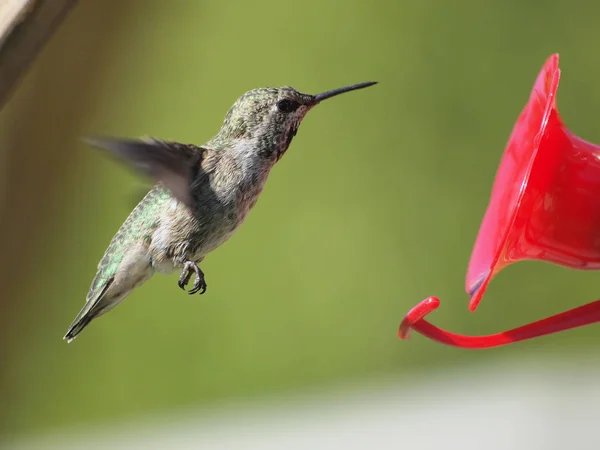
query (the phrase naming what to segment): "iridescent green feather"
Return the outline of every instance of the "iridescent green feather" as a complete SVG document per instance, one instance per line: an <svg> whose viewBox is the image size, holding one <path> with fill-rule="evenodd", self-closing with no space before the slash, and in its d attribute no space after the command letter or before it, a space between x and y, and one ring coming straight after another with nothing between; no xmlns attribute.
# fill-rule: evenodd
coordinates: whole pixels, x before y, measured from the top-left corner
<svg viewBox="0 0 600 450"><path fill-rule="evenodd" d="M113 238L98 266L98 270L87 296L87 301L94 300L102 293L106 285L116 274L129 247L136 242L143 241L149 244L152 236L159 224L159 212L166 201L172 199L168 191L160 187L156 186L144 197L131 213Z"/></svg>

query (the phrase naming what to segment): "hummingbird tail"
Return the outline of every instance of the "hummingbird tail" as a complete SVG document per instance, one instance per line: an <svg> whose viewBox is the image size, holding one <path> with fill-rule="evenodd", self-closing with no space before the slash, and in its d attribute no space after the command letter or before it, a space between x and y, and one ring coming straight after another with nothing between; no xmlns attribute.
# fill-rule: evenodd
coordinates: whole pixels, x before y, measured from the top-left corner
<svg viewBox="0 0 600 450"><path fill-rule="evenodd" d="M105 312L109 309L106 305L102 305L101 301L115 278L111 278L106 282L97 296L92 300L88 300L82 309L73 321L63 339L67 340L68 343L72 342L77 336L92 320Z"/></svg>
<svg viewBox="0 0 600 450"><path fill-rule="evenodd" d="M63 339L67 340L67 343L71 343L84 328L92 321L92 317L85 315L80 318L78 317L70 327Z"/></svg>

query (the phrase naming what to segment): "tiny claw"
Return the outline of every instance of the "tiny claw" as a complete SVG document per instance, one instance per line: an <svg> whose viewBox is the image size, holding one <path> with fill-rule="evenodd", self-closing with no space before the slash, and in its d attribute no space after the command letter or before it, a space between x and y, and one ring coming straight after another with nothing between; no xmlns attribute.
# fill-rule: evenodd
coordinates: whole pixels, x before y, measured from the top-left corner
<svg viewBox="0 0 600 450"><path fill-rule="evenodd" d="M193 273L196 275L193 288L188 291L188 294L192 295L198 293L196 292L201 291L200 294L204 294L206 292L207 284L206 285L204 274L196 263L191 261L188 261L184 264L182 272L179 279L178 284L181 289L185 290L185 285L186 287Z"/></svg>
<svg viewBox="0 0 600 450"><path fill-rule="evenodd" d="M203 283L203 284L199 286L197 290L193 291L195 292L190 291L190 294L198 292L200 296L201 295L205 293L207 288L206 283Z"/></svg>
<svg viewBox="0 0 600 450"><path fill-rule="evenodd" d="M189 292L188 290L188 294L192 295L198 293L198 291L200 295L204 294L206 291L207 286L205 282L204 283L204 278L199 278L197 277L193 287Z"/></svg>
<svg viewBox="0 0 600 450"><path fill-rule="evenodd" d="M185 262L182 272L178 281L178 285L183 291L187 285L188 284L193 272L189 264Z"/></svg>
<svg viewBox="0 0 600 450"><path fill-rule="evenodd" d="M484 336L466 336L443 330L428 322L423 318L439 307L440 302L437 297L428 297L410 310L401 322L398 333L398 337L405 340L409 338L411 329L415 330L421 334L433 340L446 345L468 349L486 349L510 344L566 330L580 327L600 321L600 300L595 301L553 316L519 327L500 333Z"/></svg>
<svg viewBox="0 0 600 450"><path fill-rule="evenodd" d="M185 290L185 288L189 281L189 276L185 276L185 279L183 273L182 275L178 281L178 286L183 290Z"/></svg>

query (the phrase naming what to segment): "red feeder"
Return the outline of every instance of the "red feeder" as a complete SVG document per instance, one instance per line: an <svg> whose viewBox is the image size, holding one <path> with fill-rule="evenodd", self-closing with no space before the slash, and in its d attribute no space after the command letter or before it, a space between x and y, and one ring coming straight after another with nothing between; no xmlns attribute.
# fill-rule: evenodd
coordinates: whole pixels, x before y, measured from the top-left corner
<svg viewBox="0 0 600 450"><path fill-rule="evenodd" d="M537 259L576 269L600 270L600 146L586 142L571 133L562 123L555 102L560 75L558 54L554 54L546 62L537 78L528 102L515 124L496 176L490 201L477 237L467 272L466 291L471 296L469 306L471 312L476 309L490 280L505 266L521 260ZM439 329L422 318L439 307L439 299L430 296L408 312L402 322L398 334L400 338L407 339L411 329L444 344L466 348L489 348L508 344L600 321L600 300L536 322L498 334L487 336L462 336Z"/></svg>

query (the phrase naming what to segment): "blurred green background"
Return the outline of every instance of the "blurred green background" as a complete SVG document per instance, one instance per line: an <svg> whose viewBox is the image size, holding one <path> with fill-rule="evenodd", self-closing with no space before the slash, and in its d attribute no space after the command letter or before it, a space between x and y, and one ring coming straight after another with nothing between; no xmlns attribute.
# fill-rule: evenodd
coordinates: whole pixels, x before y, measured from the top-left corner
<svg viewBox="0 0 600 450"><path fill-rule="evenodd" d="M467 352L438 345L417 335L405 343L396 338L397 326L407 310L427 295L441 296L442 306L431 321L454 331L472 334L498 332L592 300L598 295L598 276L532 261L508 267L493 282L476 314L469 314L463 286L466 267L504 146L541 66L551 53L560 52L562 75L558 101L563 120L576 135L600 143L600 60L597 56L599 3L554 1L324 1L90 1L82 0L40 55L0 118L2 189L0 199L2 309L0 320L0 433L28 433L61 426L117 421L160 411L209 406L224 399L275 395L308 386L330 386L342 381L390 373L406 384L424 372L441 373L452 365L486 365L493 360L539 354L557 360L573 352L589 352L592 361L600 327L591 327L492 351ZM124 136L146 135L200 144L216 133L227 110L239 95L254 87L290 85L309 93L373 79L380 85L327 102L310 112L291 148L272 173L263 196L240 231L203 263L210 289L205 296L186 296L176 285L177 276L155 276L114 311L92 324L71 346L61 339L82 304L104 249L137 200L145 182L105 156L78 143L79 136L96 133Z"/></svg>

